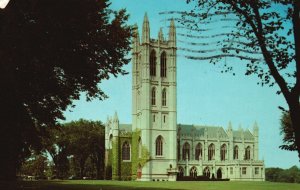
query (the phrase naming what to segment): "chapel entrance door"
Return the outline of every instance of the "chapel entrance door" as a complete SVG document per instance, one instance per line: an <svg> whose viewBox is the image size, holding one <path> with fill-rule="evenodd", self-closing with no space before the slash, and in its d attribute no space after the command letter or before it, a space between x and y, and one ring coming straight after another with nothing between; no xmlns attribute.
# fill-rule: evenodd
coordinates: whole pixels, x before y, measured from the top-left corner
<svg viewBox="0 0 300 190"><path fill-rule="evenodd" d="M137 175L137 179L141 179L142 173L142 168L140 163L138 164Z"/></svg>
<svg viewBox="0 0 300 190"><path fill-rule="evenodd" d="M222 171L220 167L217 171L217 179L222 179Z"/></svg>

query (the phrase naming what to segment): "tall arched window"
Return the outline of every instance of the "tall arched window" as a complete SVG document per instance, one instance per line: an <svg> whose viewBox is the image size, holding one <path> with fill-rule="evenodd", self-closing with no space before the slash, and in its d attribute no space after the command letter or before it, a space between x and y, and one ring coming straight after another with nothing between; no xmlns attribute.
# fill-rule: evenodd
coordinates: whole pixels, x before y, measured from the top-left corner
<svg viewBox="0 0 300 190"><path fill-rule="evenodd" d="M156 156L162 156L163 154L163 140L162 136L158 136L156 140Z"/></svg>
<svg viewBox="0 0 300 190"><path fill-rule="evenodd" d="M208 160L214 160L215 152L215 148L214 144L210 144L208 148Z"/></svg>
<svg viewBox="0 0 300 190"><path fill-rule="evenodd" d="M156 91L155 87L153 87L151 93L151 105L156 105Z"/></svg>
<svg viewBox="0 0 300 190"><path fill-rule="evenodd" d="M234 159L238 159L238 149L239 149L237 145L234 147L234 153L233 157Z"/></svg>
<svg viewBox="0 0 300 190"><path fill-rule="evenodd" d="M182 153L182 159L185 160L190 158L190 147L189 143L186 142L183 146Z"/></svg>
<svg viewBox="0 0 300 190"><path fill-rule="evenodd" d="M150 76L156 76L156 54L154 50L152 50L150 56Z"/></svg>
<svg viewBox="0 0 300 190"><path fill-rule="evenodd" d="M126 141L125 141L122 146L122 160L130 160L130 144Z"/></svg>
<svg viewBox="0 0 300 190"><path fill-rule="evenodd" d="M220 153L221 157L222 162L223 161L226 160L227 148L226 144L223 144L221 147Z"/></svg>
<svg viewBox="0 0 300 190"><path fill-rule="evenodd" d="M138 158L141 158L142 156L142 142L141 137L139 137L138 144Z"/></svg>
<svg viewBox="0 0 300 190"><path fill-rule="evenodd" d="M112 142L113 138L112 134L110 134L109 139L109 149L112 149Z"/></svg>
<svg viewBox="0 0 300 190"><path fill-rule="evenodd" d="M161 77L166 77L167 72L166 61L166 54L164 51L161 55L160 59L161 69Z"/></svg>
<svg viewBox="0 0 300 190"><path fill-rule="evenodd" d="M165 87L162 92L162 106L166 106L166 101L167 99L166 98L167 94L166 89Z"/></svg>
<svg viewBox="0 0 300 190"><path fill-rule="evenodd" d="M195 160L203 159L202 158L202 144L200 143L198 143L195 149Z"/></svg>
<svg viewBox="0 0 300 190"><path fill-rule="evenodd" d="M250 158L250 146L248 146L245 150L245 160L250 160L251 156Z"/></svg>

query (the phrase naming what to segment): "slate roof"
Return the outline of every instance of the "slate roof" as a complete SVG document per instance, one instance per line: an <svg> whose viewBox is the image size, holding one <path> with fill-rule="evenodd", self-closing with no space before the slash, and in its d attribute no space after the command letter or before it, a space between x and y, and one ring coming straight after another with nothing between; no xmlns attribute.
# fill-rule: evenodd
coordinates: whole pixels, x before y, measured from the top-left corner
<svg viewBox="0 0 300 190"><path fill-rule="evenodd" d="M119 131L122 132L131 132L132 130L132 125L130 124L119 124Z"/></svg>
<svg viewBox="0 0 300 190"><path fill-rule="evenodd" d="M254 137L252 133L247 129L245 130L240 129L238 130L233 130L233 139L236 140L242 140L243 136L245 140L254 140Z"/></svg>
<svg viewBox="0 0 300 190"><path fill-rule="evenodd" d="M228 138L228 134L225 131L223 127L213 126L208 126L192 125L178 124L177 126L180 131L181 136L182 135L191 136L191 134L195 135L196 136L204 136L205 132L206 131L208 138L219 138ZM242 140L243 136L245 140L254 140L254 136L253 135L248 129L246 130L238 129L240 130L233 130L233 139L236 140Z"/></svg>
<svg viewBox="0 0 300 190"><path fill-rule="evenodd" d="M194 125L178 124L177 127L178 129L180 134L186 136L191 136L191 134L196 135L194 136L204 137L205 131L206 131L208 138L219 138L228 138L228 134L225 131L223 127L215 126L208 126ZM254 140L254 136L253 135L248 129L244 130L243 129L239 129L237 130L233 130L233 140L240 140L244 137L245 140ZM132 125L130 124L120 124L119 127L119 131L122 132L129 133L127 132L132 132Z"/></svg>
<svg viewBox="0 0 300 190"><path fill-rule="evenodd" d="M254 140L254 137L252 133L247 129L248 130L244 131L244 139L249 140Z"/></svg>
<svg viewBox="0 0 300 190"><path fill-rule="evenodd" d="M180 134L191 136L189 135L193 134L196 136L204 136L205 132L206 131L208 138L218 138L218 136L221 138L228 138L228 136L222 127L212 126L208 126L190 125L183 125L181 124L177 125L177 126L180 131Z"/></svg>

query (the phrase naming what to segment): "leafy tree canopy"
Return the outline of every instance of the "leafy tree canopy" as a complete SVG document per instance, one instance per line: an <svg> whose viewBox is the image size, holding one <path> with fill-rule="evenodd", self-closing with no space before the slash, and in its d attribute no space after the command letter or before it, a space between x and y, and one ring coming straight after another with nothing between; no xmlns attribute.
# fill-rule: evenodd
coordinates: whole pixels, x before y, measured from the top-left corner
<svg viewBox="0 0 300 190"><path fill-rule="evenodd" d="M296 183L300 183L300 169L296 166L292 166L292 167L288 169L276 168L266 168L265 176L267 181L278 182L283 182Z"/></svg>
<svg viewBox="0 0 300 190"><path fill-rule="evenodd" d="M105 130L104 125L99 121L90 121L82 119L77 121L73 121L63 124L57 128L48 128L48 138L44 138L43 144L44 148L43 152L47 155L50 155L54 163L55 177L62 179L64 179L72 175L81 179L87 174L86 170L89 170L89 173L94 175L93 177L98 179L103 177L104 167L104 163L105 147L104 149Z"/></svg>
<svg viewBox="0 0 300 190"><path fill-rule="evenodd" d="M283 140L284 144L279 146L282 149L292 151L296 151L297 149L297 147L295 143L295 138L294 129L293 129L291 120L290 115L288 112L283 112L280 122L281 122L281 126L280 131L281 131L281 135L283 135Z"/></svg>
<svg viewBox="0 0 300 190"><path fill-rule="evenodd" d="M1 108L6 111L1 112L3 118L1 128L1 145L5 150L6 154L0 156L0 179L11 179L15 174L15 170L24 156L29 154L29 148L41 149L40 137L44 136L45 128L56 125L58 119L64 119L63 112L74 100L79 98L81 92L86 92L88 100L95 98L102 99L106 97L98 84L103 80L108 79L111 75L115 76L126 73L121 67L130 61L125 57L129 51L130 37L131 28L126 24L128 17L125 10L115 11L109 9L109 0L65 0L61 1L47 0L11 0L7 7L0 11L0 68Z"/></svg>
<svg viewBox="0 0 300 190"><path fill-rule="evenodd" d="M47 168L48 170L47 159L47 158L41 155L38 155L34 154L34 155L23 163L21 167L20 172L22 175L26 175L39 177L42 178L46 177L44 171L46 171Z"/></svg>
<svg viewBox="0 0 300 190"><path fill-rule="evenodd" d="M105 129L103 124L99 121L89 121L81 119L78 121L74 121L64 124L63 129L64 127L68 134L69 145L68 149L69 151L69 155L72 155L76 164L79 166L80 172L80 178L82 178L85 174L87 160L89 160L95 165L96 169L96 177L99 178L102 174L104 169L105 141Z"/></svg>

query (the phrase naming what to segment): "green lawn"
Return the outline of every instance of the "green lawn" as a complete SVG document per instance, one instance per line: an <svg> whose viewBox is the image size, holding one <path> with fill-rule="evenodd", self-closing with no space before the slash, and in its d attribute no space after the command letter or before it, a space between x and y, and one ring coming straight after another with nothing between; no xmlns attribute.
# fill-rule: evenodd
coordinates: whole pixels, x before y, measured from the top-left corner
<svg viewBox="0 0 300 190"><path fill-rule="evenodd" d="M112 181L86 180L67 180L63 181L25 181L14 184L6 182L0 182L0 189L6 189L10 190L14 189L23 190L125 190L129 189L140 190L150 190L154 189L167 190L194 190L198 189L203 190L282 190L300 190L300 184L279 183L263 182L198 182L139 182L131 181L133 182Z"/></svg>

